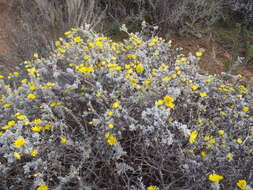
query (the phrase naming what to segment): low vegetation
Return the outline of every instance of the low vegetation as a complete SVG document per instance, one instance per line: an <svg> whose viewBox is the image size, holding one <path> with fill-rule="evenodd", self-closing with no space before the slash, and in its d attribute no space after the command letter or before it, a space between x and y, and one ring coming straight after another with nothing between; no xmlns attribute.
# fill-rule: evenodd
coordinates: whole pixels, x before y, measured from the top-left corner
<svg viewBox="0 0 253 190"><path fill-rule="evenodd" d="M0 189L35 189L39 190L56 189L122 189L172 190L181 189L197 190L208 189L212 190L225 189L251 190L253 186L252 158L253 154L253 119L252 88L248 87L241 81L242 76L231 76L227 80L227 74L217 75L199 75L197 63L203 53L198 51L188 55L177 54L171 47L171 41L167 41L150 33L150 37L145 35L145 23L142 23L143 30L138 33L130 33L124 25L120 29L129 37L119 43L90 29L88 25L83 28L73 28L56 41L53 49L46 58L35 52L31 60L24 61L24 69L6 76L0 75L1 94L0 105L0 162Z"/></svg>
<svg viewBox="0 0 253 190"><path fill-rule="evenodd" d="M253 0L176 0L116 0L47 0L43 1L37 0L24 1L16 0L10 0L9 3L12 10L18 17L16 18L20 28L19 32L10 32L10 37L9 41L15 46L17 53L17 57L23 60L29 59L33 52L37 52L43 56L47 56L52 46L50 41L58 39L65 31L69 30L73 27L80 27L85 23L89 23L97 32L101 32L116 39L121 39L127 36L121 34L118 29L121 24L126 24L131 32L138 32L141 28L141 21L146 20L151 26L159 26L158 34L169 39L173 33L183 36L188 35L199 38L208 33L215 33L217 29L213 26L222 25L218 30L227 30L223 26L228 25L233 32L236 25L240 25L242 30L239 33L246 33L243 31L253 31ZM252 46L253 42L245 37L238 43L248 44L246 48ZM220 44L226 48L228 40L222 34L217 36L226 42ZM252 59L245 58L245 63L252 63ZM228 52L232 54L238 54L237 50ZM233 42L227 46L235 46ZM232 40L237 43L237 38ZM245 57L249 57L248 52ZM238 34L237 30L234 35Z"/></svg>

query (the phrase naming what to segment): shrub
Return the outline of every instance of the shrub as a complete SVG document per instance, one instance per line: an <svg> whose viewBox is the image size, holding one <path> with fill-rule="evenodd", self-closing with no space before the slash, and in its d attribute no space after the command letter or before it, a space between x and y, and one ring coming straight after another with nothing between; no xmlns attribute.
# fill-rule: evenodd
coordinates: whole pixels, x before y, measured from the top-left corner
<svg viewBox="0 0 253 190"><path fill-rule="evenodd" d="M229 17L233 19L237 22L241 24L250 28L251 26L252 28L253 20L253 1L251 0L226 0L226 6L228 13Z"/></svg>
<svg viewBox="0 0 253 190"><path fill-rule="evenodd" d="M152 20L159 24L159 26L165 29L168 28L182 35L185 34L190 34L194 36L200 37L201 33L207 32L211 28L208 28L221 19L223 15L222 8L223 10L223 1L215 0L216 1L200 0L187 0L173 1L169 0L163 1L164 0L156 1L151 1L153 5L151 10Z"/></svg>
<svg viewBox="0 0 253 190"><path fill-rule="evenodd" d="M187 56L179 55L174 58L171 44L156 36L144 40L141 33L129 33L125 27L121 28L130 36L126 41L115 42L106 37L91 30L87 26L83 29L72 29L65 33L66 39L61 38L55 42L55 49L47 59L35 54L30 61L24 61L25 74L14 72L5 77L1 76L1 107L0 122L1 126L0 149L1 166L0 164L0 189L63 189L198 189L233 189L237 186L243 188L252 186L252 165L253 121L252 88L248 88L240 82L240 75L230 82L222 80L223 76L205 75L198 74L196 63L201 53Z"/></svg>
<svg viewBox="0 0 253 190"><path fill-rule="evenodd" d="M9 39L12 43L16 49L17 55L21 60L25 60L29 57L35 52L36 52L42 55L47 56L50 50L51 46L51 41L56 39L60 36L66 31L73 27L81 27L84 23L88 23L93 27L97 26L101 21L104 16L104 13L98 5L98 1L88 0L66 0L62 1L56 0L36 0L26 1L12 0L8 2L11 8L19 17L16 17L18 25L18 31L13 32L9 29L7 29L10 33Z"/></svg>
<svg viewBox="0 0 253 190"><path fill-rule="evenodd" d="M146 1L142 0L120 1L115 2L111 0L105 0L102 6L108 5L107 13L111 16L119 23L131 23L130 20L134 20L140 23L143 19L147 20L150 24L154 25L158 25L162 32L167 33L172 31L181 34L190 34L195 36L200 37L200 34L208 31L209 27L218 21L223 18L223 5L224 1L217 0L213 1L203 0L181 0L177 1L169 0L152 0Z"/></svg>

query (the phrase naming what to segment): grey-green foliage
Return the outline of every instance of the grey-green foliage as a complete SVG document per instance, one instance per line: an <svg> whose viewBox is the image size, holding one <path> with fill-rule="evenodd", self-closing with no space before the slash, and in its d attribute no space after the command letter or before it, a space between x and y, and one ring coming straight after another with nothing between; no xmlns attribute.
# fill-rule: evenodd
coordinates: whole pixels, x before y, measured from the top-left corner
<svg viewBox="0 0 253 190"><path fill-rule="evenodd" d="M25 62L26 78L10 72L9 77L0 79L1 91L0 125L1 129L0 144L0 158L6 161L0 165L0 189L34 189L43 184L47 185L52 189L74 188L79 189L145 189L152 184L162 189L203 189L212 190L213 185L208 179L208 174L217 173L225 177L219 186L226 189L234 189L238 179L245 179L251 187L253 172L249 169L252 164L253 126L253 116L252 89L242 84L239 76L229 83L223 80L223 76L201 75L197 73L198 69L196 62L200 59L192 55L174 55L170 42L156 36L144 37L142 33L129 33L125 27L121 27L130 37L122 42L116 42L87 28L73 29L65 34L66 38L59 39L53 52L46 58L35 55L32 60ZM25 144L19 147L14 146L16 140L21 137L25 138ZM38 155L34 156L30 152L38 149ZM26 116L26 119L19 119L19 114ZM34 99L29 98L29 94L37 95ZM233 158L227 158L228 153L233 154ZM115 137L118 141L111 141L111 137ZM198 134L192 140L192 133ZM115 107L114 102L121 102ZM46 128L50 123L52 127ZM68 140L63 142L63 137ZM16 154L20 154L20 159Z"/></svg>
<svg viewBox="0 0 253 190"><path fill-rule="evenodd" d="M232 14L236 14L235 19L242 24L246 25L247 26L252 29L253 19L253 0L225 0L227 8L229 9L229 13Z"/></svg>

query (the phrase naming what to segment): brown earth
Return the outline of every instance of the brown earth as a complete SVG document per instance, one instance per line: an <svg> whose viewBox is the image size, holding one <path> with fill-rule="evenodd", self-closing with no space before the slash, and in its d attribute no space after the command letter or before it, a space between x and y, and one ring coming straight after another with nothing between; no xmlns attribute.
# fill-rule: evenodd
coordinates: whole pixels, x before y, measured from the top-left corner
<svg viewBox="0 0 253 190"><path fill-rule="evenodd" d="M200 60L199 64L200 68L200 73L218 74L222 72L226 72L230 69L229 68L226 64L226 63L232 62L232 57L226 49L219 43L213 38L209 36L203 36L202 38L198 39L191 37L184 36L184 37L173 36L173 41L174 47L183 47L183 49L181 53L186 55L190 52L203 51L203 55ZM253 86L253 65L237 65L233 70L232 74L241 74L243 77L243 81ZM240 56L244 56L245 54L245 49L241 48L239 50Z"/></svg>
<svg viewBox="0 0 253 190"><path fill-rule="evenodd" d="M13 14L8 6L6 2L8 1L4 0L0 0L0 67L3 73L4 72L9 72L15 70L15 67L19 61L15 58L16 52L15 48L12 46L9 40L10 38L10 31L12 32L16 32L17 30L17 25L15 22L15 18Z"/></svg>

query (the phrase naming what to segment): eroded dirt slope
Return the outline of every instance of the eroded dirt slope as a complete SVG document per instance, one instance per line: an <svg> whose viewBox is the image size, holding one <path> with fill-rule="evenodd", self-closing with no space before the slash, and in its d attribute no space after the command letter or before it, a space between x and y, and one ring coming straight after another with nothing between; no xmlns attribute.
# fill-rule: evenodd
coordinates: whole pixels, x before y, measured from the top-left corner
<svg viewBox="0 0 253 190"><path fill-rule="evenodd" d="M16 50L11 44L9 38L10 40L10 31L15 32L17 28L17 26L15 23L15 15L13 15L13 13L10 9L6 1L4 0L0 0L0 68L1 72L9 72L14 70L19 61L18 60L15 55L16 55Z"/></svg>

